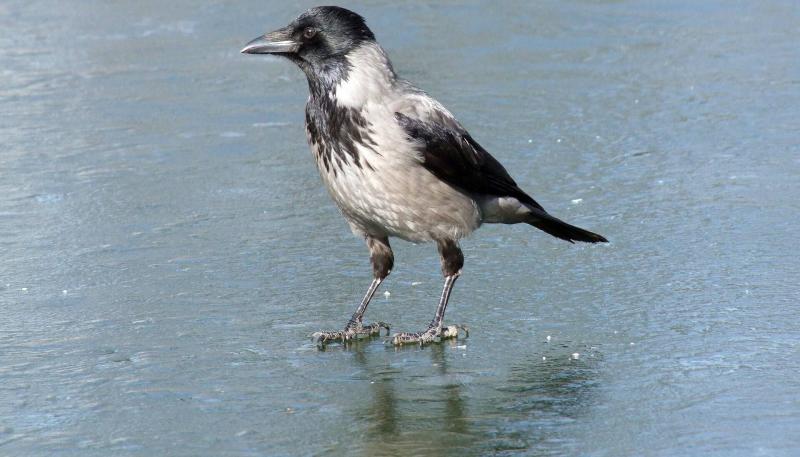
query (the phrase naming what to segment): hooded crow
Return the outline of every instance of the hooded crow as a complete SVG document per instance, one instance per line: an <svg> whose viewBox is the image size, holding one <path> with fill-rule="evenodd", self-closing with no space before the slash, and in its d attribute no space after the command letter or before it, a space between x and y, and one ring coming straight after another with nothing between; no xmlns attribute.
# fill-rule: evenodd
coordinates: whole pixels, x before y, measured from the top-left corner
<svg viewBox="0 0 800 457"><path fill-rule="evenodd" d="M397 333L391 338L394 344L425 344L458 336L459 326L445 326L443 320L450 293L461 272L464 260L458 241L485 223L527 223L553 236L571 242L606 242L605 237L558 220L518 186L503 166L478 144L446 108L424 92L397 76L386 53L360 15L341 7L323 6L310 9L286 26L257 38L247 44L242 53L280 55L295 63L306 75L310 93L305 112L307 138L323 182L355 234L364 238L369 249L374 278L365 296L342 331L315 332L312 337L319 345L379 334L385 323L363 324L362 319L371 298L393 267L394 257L389 242L389 236L415 242L436 242L445 284L434 317L426 330L416 333Z"/></svg>

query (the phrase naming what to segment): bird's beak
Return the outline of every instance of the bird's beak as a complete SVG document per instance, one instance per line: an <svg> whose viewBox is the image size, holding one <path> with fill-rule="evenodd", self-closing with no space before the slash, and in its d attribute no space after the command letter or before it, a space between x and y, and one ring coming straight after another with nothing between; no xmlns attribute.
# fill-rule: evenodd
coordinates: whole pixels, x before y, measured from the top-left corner
<svg viewBox="0 0 800 457"><path fill-rule="evenodd" d="M287 28L283 28L266 34L251 41L241 50L241 53L254 54L276 54L295 53L299 48L301 44L291 38L291 31Z"/></svg>

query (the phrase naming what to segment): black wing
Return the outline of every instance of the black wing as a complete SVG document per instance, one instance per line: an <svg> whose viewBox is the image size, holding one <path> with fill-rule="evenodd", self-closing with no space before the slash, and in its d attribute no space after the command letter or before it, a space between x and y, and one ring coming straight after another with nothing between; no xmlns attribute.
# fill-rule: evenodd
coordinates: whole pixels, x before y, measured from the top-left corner
<svg viewBox="0 0 800 457"><path fill-rule="evenodd" d="M439 178L454 186L470 193L502 197L507 196L515 197L521 202L545 211L534 199L521 190L502 165L484 149L462 128L455 122L450 122L448 126L443 123L427 122L412 118L400 113L395 113L397 120L411 138L420 142L423 161L423 166Z"/></svg>

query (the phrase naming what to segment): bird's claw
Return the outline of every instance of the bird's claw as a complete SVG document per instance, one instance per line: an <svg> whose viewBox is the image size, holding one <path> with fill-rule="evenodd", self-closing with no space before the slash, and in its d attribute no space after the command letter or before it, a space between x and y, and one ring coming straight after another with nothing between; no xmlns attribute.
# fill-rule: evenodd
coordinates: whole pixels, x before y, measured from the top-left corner
<svg viewBox="0 0 800 457"><path fill-rule="evenodd" d="M391 343L397 346L412 344L418 344L422 346L429 344L459 337L459 329L464 331L464 337L469 337L469 328L463 325L450 325L440 328L432 327L423 332L415 333L404 332L402 333L397 333L392 336Z"/></svg>
<svg viewBox="0 0 800 457"><path fill-rule="evenodd" d="M358 340L380 335L381 329L386 329L386 334L389 335L390 327L386 322L377 322L366 325L359 324L354 325L350 325L342 331L326 331L316 332L311 335L312 341L318 346L322 347L329 343L336 342L348 343L354 340Z"/></svg>

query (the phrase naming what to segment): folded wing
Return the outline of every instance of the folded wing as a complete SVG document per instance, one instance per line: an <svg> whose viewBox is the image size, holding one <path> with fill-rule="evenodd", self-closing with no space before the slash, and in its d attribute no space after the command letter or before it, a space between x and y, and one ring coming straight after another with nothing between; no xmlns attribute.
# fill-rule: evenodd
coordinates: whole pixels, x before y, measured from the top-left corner
<svg viewBox="0 0 800 457"><path fill-rule="evenodd" d="M407 135L418 143L422 159L422 165L439 178L469 193L501 197L510 196L533 208L543 209L534 199L521 190L502 165L484 149L453 119L445 113L439 113L435 116L429 116L427 120L416 119L398 112L395 116Z"/></svg>
<svg viewBox="0 0 800 457"><path fill-rule="evenodd" d="M570 242L579 241L594 243L607 241L603 236L569 224L549 214L531 197L518 187L516 183L501 164L476 142L450 114L431 103L423 112L424 116L414 117L395 111L395 117L408 136L417 143L423 166L440 179L472 195L483 195L491 197L513 197L526 207L529 212L524 215L524 221L556 237ZM419 106L414 114L419 115Z"/></svg>

